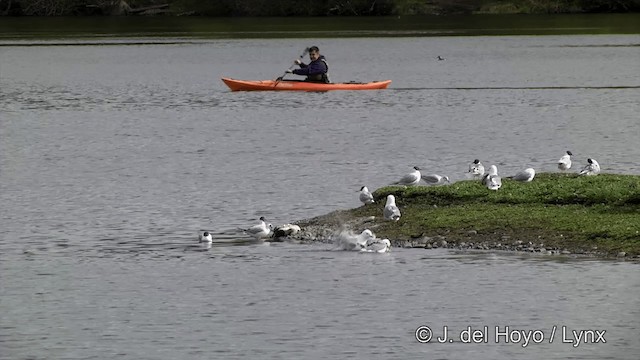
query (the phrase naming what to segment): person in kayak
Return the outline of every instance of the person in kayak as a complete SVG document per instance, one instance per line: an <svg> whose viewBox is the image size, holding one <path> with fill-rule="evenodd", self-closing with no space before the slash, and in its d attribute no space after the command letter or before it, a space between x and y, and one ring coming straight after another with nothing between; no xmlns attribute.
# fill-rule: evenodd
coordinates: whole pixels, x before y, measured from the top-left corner
<svg viewBox="0 0 640 360"><path fill-rule="evenodd" d="M316 45L309 48L309 53L310 63L308 64L303 63L300 59L296 59L295 63L301 67L299 69L287 70L287 72L308 77L304 80L309 82L330 83L328 75L328 64L325 57L319 53L319 49Z"/></svg>

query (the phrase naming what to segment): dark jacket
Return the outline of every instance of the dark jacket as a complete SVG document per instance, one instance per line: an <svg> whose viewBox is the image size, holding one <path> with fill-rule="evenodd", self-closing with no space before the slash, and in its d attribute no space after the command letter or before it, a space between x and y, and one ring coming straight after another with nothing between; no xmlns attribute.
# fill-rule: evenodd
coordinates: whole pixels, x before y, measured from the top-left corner
<svg viewBox="0 0 640 360"><path fill-rule="evenodd" d="M307 77L305 81L319 82L328 83L330 82L327 74L328 70L328 64L325 57L321 54L318 59L308 64L302 63L300 64L300 68L293 70L293 74L300 75L306 75Z"/></svg>

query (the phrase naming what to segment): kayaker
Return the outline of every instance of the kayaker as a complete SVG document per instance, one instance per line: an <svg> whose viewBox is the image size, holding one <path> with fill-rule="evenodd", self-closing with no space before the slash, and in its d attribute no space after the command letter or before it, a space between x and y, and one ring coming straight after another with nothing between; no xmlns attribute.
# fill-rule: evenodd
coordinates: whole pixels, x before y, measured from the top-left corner
<svg viewBox="0 0 640 360"><path fill-rule="evenodd" d="M316 45L309 48L309 53L310 63L308 64L303 63L300 59L296 59L295 63L301 67L299 69L287 70L287 73L291 73L298 75L307 76L306 81L311 82L330 83L328 75L328 64L325 57L319 53L319 49Z"/></svg>

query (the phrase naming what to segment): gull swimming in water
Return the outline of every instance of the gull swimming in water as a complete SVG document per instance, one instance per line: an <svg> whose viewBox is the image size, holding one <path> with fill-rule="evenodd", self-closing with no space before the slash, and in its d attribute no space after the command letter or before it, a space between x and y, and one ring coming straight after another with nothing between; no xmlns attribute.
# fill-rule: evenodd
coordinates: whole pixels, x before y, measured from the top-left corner
<svg viewBox="0 0 640 360"><path fill-rule="evenodd" d="M485 172L485 168L483 164L481 163L479 159L475 159L469 166L469 173L471 173L475 178L483 176Z"/></svg>
<svg viewBox="0 0 640 360"><path fill-rule="evenodd" d="M421 177L423 181L429 185L441 185L447 183L451 182L450 181L448 176L443 176L436 174L433 174L429 175L422 175Z"/></svg>
<svg viewBox="0 0 640 360"><path fill-rule="evenodd" d="M421 178L421 174L419 170L421 170L418 166L414 166L413 169L415 170L405 175L398 181L393 183L393 185L400 185L411 186L416 185L420 182Z"/></svg>
<svg viewBox="0 0 640 360"><path fill-rule="evenodd" d="M365 247L361 249L361 251L366 252L384 253L390 251L391 245L390 240L385 238L381 240L377 239L367 242L366 246Z"/></svg>
<svg viewBox="0 0 640 360"><path fill-rule="evenodd" d="M565 171L571 168L572 163L571 160L571 156L573 155L571 151L566 151L565 155L562 156L558 161L558 169Z"/></svg>
<svg viewBox="0 0 640 360"><path fill-rule="evenodd" d="M517 181L524 182L528 182L532 181L535 176L535 170L532 168L528 168L526 169L518 172L513 176L507 177L509 178Z"/></svg>
<svg viewBox="0 0 640 360"><path fill-rule="evenodd" d="M339 233L334 239L335 243L343 250L360 250L366 247L367 243L373 241L375 238L375 236L370 229L365 229L360 234L354 235L350 230L344 230Z"/></svg>
<svg viewBox="0 0 640 360"><path fill-rule="evenodd" d="M273 230L273 236L276 238L284 237L294 235L301 231L301 230L300 226L293 224L288 224L290 223L279 226L276 226Z"/></svg>
<svg viewBox="0 0 640 360"><path fill-rule="evenodd" d="M493 190L498 190L501 186L501 179L499 175L498 176L497 166L495 165L491 165L491 166L488 173L484 175L483 179L482 180L482 184L486 186L488 189Z"/></svg>
<svg viewBox="0 0 640 360"><path fill-rule="evenodd" d="M360 190L359 200L364 204L369 204L374 203L374 199L372 194L371 194L366 186L362 186Z"/></svg>
<svg viewBox="0 0 640 360"><path fill-rule="evenodd" d="M212 235L207 231L206 231L201 234L199 234L199 242L206 242L211 243L213 239L212 240Z"/></svg>
<svg viewBox="0 0 640 360"><path fill-rule="evenodd" d="M589 158L587 159L588 163L580 172L579 175L584 175L589 176L596 175L600 173L600 168L599 164L595 159Z"/></svg>
<svg viewBox="0 0 640 360"><path fill-rule="evenodd" d="M271 224L267 224L265 221L267 220L263 217L260 217L260 223L251 227L250 228L246 230L246 232L258 239L260 239L265 238L270 236L272 232L272 228Z"/></svg>
<svg viewBox="0 0 640 360"><path fill-rule="evenodd" d="M383 214L385 219L388 220L398 221L400 219L401 215L399 208L396 206L395 199L394 195L388 195L387 197L386 204L383 210Z"/></svg>

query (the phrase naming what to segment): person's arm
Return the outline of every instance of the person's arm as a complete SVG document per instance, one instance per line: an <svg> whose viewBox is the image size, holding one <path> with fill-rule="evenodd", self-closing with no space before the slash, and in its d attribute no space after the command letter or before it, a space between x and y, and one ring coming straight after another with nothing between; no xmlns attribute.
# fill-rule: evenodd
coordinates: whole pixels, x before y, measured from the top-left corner
<svg viewBox="0 0 640 360"><path fill-rule="evenodd" d="M297 75L311 75L322 74L327 72L327 68L323 61L315 61L304 67L301 66L304 64L300 64L301 68L300 69L296 69L292 72Z"/></svg>

